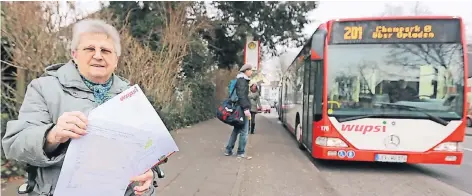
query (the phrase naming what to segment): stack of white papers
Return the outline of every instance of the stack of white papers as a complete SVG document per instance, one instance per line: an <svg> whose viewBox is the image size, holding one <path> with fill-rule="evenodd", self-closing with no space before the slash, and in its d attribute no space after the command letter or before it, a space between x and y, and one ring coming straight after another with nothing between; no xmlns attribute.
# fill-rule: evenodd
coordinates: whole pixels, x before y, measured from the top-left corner
<svg viewBox="0 0 472 196"><path fill-rule="evenodd" d="M53 196L123 196L131 178L142 174L159 162L179 150L168 130L138 85L135 85L91 111L88 117L89 122L87 128L88 134L76 140L72 140L68 148L58 182Z"/></svg>

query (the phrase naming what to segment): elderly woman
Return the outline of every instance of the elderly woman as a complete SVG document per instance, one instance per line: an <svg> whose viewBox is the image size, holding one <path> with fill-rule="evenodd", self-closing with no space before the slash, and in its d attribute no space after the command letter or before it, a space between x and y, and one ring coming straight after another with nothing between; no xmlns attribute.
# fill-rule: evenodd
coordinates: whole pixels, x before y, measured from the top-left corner
<svg viewBox="0 0 472 196"><path fill-rule="evenodd" d="M36 174L34 190L28 195L52 195L59 176L67 148L71 139L76 139L86 134L87 118L86 113L129 87L128 82L114 74L121 52L120 38L117 30L109 24L99 20L82 20L74 25L71 46L72 60L65 64L57 64L47 67L42 77L33 80L28 86L25 97L19 112L18 120L8 121L5 135L2 140L2 145L7 158L26 163L36 168ZM125 195L152 195L154 191L154 185L157 180L157 174L154 170L150 170L145 173L130 180L135 181L127 189Z"/></svg>
<svg viewBox="0 0 472 196"><path fill-rule="evenodd" d="M254 134L255 130L255 124L256 118L255 120L256 115L258 112L258 107L261 107L260 94L260 90L257 84L258 83L252 83L250 86L250 91L248 97L250 101L251 105L250 109L251 117L251 125L250 134Z"/></svg>

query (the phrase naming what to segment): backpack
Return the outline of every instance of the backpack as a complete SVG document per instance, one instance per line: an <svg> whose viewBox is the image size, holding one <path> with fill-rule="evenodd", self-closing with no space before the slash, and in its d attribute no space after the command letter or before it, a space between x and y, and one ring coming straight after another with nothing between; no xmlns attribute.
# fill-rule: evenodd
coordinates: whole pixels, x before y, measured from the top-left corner
<svg viewBox="0 0 472 196"><path fill-rule="evenodd" d="M228 87L228 92L229 98L232 102L236 102L238 101L238 97L236 91L235 93L236 82L237 84L237 79L234 79L230 81Z"/></svg>
<svg viewBox="0 0 472 196"><path fill-rule="evenodd" d="M244 125L244 114L242 109L237 102L238 98L235 92L236 79L230 81L229 88L229 95L227 99L223 101L217 109L216 114L217 118L224 123L235 127L239 127Z"/></svg>

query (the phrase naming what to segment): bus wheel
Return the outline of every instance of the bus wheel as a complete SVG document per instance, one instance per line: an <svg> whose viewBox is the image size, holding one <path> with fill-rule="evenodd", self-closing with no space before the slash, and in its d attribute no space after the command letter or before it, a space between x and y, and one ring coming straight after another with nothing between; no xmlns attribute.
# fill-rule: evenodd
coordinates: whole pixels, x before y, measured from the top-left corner
<svg viewBox="0 0 472 196"><path fill-rule="evenodd" d="M467 127L472 127L472 120L471 119L467 117Z"/></svg>
<svg viewBox="0 0 472 196"><path fill-rule="evenodd" d="M304 150L305 150L305 148L302 143L302 126L301 128L300 124L298 124L296 125L295 134L299 149Z"/></svg>

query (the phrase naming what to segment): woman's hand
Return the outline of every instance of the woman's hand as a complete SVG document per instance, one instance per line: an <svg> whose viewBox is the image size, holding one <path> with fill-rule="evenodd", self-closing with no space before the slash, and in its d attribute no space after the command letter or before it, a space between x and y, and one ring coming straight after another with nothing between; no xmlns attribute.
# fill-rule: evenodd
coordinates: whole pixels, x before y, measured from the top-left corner
<svg viewBox="0 0 472 196"><path fill-rule="evenodd" d="M139 185L134 187L134 193L137 195L141 195L145 193L150 187L152 185L153 177L154 179L154 174L152 170L148 170L148 171L141 175L135 177L131 179L131 181L140 183L139 184Z"/></svg>
<svg viewBox="0 0 472 196"><path fill-rule="evenodd" d="M76 111L71 112L66 112L61 115L58 119L57 123L54 127L48 134L46 138L49 144L56 145L63 143L72 138L75 139L79 138L87 133L86 129L88 121L86 116L82 112Z"/></svg>
<svg viewBox="0 0 472 196"><path fill-rule="evenodd" d="M248 110L244 110L244 112L245 116L250 117L251 115L250 111Z"/></svg>

